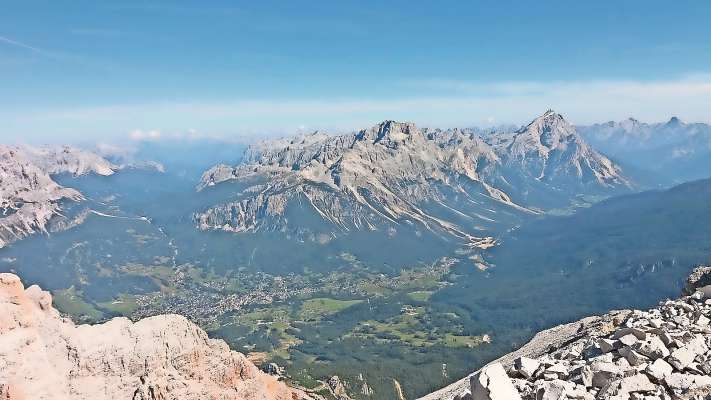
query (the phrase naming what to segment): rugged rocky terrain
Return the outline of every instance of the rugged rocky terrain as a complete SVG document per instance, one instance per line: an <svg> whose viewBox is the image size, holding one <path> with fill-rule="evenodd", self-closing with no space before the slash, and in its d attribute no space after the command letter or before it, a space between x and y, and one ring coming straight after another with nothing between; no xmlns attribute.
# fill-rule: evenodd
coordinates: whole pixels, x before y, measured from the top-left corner
<svg viewBox="0 0 711 400"><path fill-rule="evenodd" d="M539 333L528 344L490 364L465 379L423 398L423 400L496 400L534 399L538 400L591 399L711 399L711 281L711 267L699 267L690 276L682 298L661 302L658 307L646 311L636 310L615 311L602 316L588 318Z"/></svg>
<svg viewBox="0 0 711 400"><path fill-rule="evenodd" d="M473 130L418 129L414 124L386 121L369 129L345 135L333 136L318 132L300 137L263 142L249 147L238 166L218 165L205 172L198 188L203 189L231 180L245 187L236 200L213 206L195 217L200 229L218 229L237 232L280 231L295 229L294 222L298 221L299 229L317 231L327 237L355 229L395 231L405 226L415 226L461 238L478 247L489 247L493 244L492 234L509 228L526 215L535 214L548 207L565 206L578 194L603 193L629 187L630 183L619 167L585 143L575 130L560 114L549 111L515 132L496 132L481 136ZM312 214L315 218L305 219L303 214Z"/></svg>
<svg viewBox="0 0 711 400"><path fill-rule="evenodd" d="M50 294L33 285L25 289L17 276L5 273L0 275L0 398L7 400L74 399L109 399L162 400L177 399L294 400L312 398L300 391L288 387L275 377L261 372L242 354L231 351L225 342L208 338L206 333L183 317L176 315L163 315L144 319L134 323L125 318L116 318L100 325L75 325L69 320L61 317L53 307Z"/></svg>
<svg viewBox="0 0 711 400"><path fill-rule="evenodd" d="M63 173L71 174L76 176L91 173L105 176L113 174L117 167L93 153L70 147L52 148L10 147L0 145L0 248L12 242L37 232L46 232L48 224L53 217L63 218L61 201L78 202L84 197L78 191L61 186L52 179L51 175ZM71 225L71 220L63 225Z"/></svg>

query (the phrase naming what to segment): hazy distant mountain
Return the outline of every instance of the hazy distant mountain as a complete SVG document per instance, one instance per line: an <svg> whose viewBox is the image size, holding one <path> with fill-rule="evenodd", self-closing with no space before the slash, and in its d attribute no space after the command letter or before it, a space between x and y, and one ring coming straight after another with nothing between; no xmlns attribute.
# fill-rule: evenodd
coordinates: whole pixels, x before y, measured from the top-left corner
<svg viewBox="0 0 711 400"><path fill-rule="evenodd" d="M238 166L217 165L203 174L199 190L230 180L245 186L236 200L209 208L195 217L200 228L242 232L299 230L327 238L352 230L379 230L392 232L413 227L465 239L473 246L488 247L493 243L492 235L509 228L526 216L538 213L543 209L568 205L577 195L608 193L628 188L630 183L618 166L586 144L560 114L549 111L516 132L495 132L481 136L473 130L418 129L414 124L386 121L369 129L345 135L334 136L319 132L294 138L266 141L249 147Z"/></svg>
<svg viewBox="0 0 711 400"><path fill-rule="evenodd" d="M711 176L711 167L708 162L708 158L711 154L711 126L703 123L685 123L673 116L668 122L651 124L640 122L632 118L617 122L611 122L577 128L581 133L593 146L627 166L640 172L653 172L654 178L647 181L664 184L704 178Z"/></svg>

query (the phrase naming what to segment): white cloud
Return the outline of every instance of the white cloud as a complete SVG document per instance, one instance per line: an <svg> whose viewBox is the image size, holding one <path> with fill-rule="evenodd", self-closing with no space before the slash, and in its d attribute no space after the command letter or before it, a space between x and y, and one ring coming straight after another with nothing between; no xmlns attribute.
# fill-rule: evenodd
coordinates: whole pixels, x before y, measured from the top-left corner
<svg viewBox="0 0 711 400"><path fill-rule="evenodd" d="M676 79L651 81L620 80L482 83L436 79L402 83L420 94L402 97L256 100L173 102L42 110L27 113L0 111L0 117L9 124L10 132L51 132L58 135L69 134L94 135L98 132L123 137L127 131L133 140L157 140L169 137L193 137L208 138L291 133L305 127L312 129L348 130L365 127L385 119L407 120L428 126L456 126L489 125L493 122L523 124L551 107L562 113L574 123L580 124L623 119L630 116L649 122L665 120L674 114L687 121L711 121L711 75L694 75ZM156 128L149 130L136 130L136 126ZM187 132L180 134L166 134L162 132ZM189 126L199 130L188 131Z"/></svg>
<svg viewBox="0 0 711 400"><path fill-rule="evenodd" d="M26 50L29 50L33 52L45 55L52 54L44 50L12 39L0 35L0 43L4 43L16 47L22 48Z"/></svg>
<svg viewBox="0 0 711 400"><path fill-rule="evenodd" d="M129 139L136 141L156 141L160 139L162 135L159 130L149 130L145 131L143 130L137 129L129 132Z"/></svg>
<svg viewBox="0 0 711 400"><path fill-rule="evenodd" d="M98 154L104 157L114 157L119 158L124 160L131 159L135 155L138 150L137 147L130 145L120 145L115 143L101 142L96 144L95 149Z"/></svg>
<svg viewBox="0 0 711 400"><path fill-rule="evenodd" d="M167 133L159 130L153 130L133 129L128 134L128 139L135 142L147 142L170 141L179 141L210 140L216 140L225 141L231 139L222 135L206 133L193 129L189 129L185 131L171 132Z"/></svg>

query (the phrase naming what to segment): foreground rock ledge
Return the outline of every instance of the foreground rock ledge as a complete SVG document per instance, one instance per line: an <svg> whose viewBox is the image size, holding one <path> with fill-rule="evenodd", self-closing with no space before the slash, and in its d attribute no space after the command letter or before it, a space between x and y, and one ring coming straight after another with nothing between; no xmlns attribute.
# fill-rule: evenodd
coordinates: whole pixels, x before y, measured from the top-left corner
<svg viewBox="0 0 711 400"><path fill-rule="evenodd" d="M684 290L685 298L664 301L657 307L647 311L633 310L616 311L599 317L590 317L574 323L560 326L540 333L524 347L486 366L468 378L427 396L422 400L496 400L500 399L525 400L597 400L693 400L711 399L711 267L699 267L693 271Z"/></svg>
<svg viewBox="0 0 711 400"><path fill-rule="evenodd" d="M209 338L203 330L179 315L163 315L144 319L135 323L125 318L116 318L99 325L75 325L69 320L61 317L52 306L50 294L35 286L25 289L19 278L13 274L3 273L0 277L0 400L78 399L189 400L193 399L286 400L312 399L307 394L287 386L276 378L263 373L242 354L231 350L224 341Z"/></svg>

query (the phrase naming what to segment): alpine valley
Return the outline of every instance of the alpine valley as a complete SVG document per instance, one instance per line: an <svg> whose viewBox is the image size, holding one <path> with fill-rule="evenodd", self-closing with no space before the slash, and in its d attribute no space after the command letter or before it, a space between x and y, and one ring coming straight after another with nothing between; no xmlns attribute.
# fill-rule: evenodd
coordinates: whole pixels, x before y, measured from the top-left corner
<svg viewBox="0 0 711 400"><path fill-rule="evenodd" d="M20 364L6 361L22 343L35 355L20 365L33 371L46 362L72 371L34 377L61 386L66 398L92 398L93 390L142 398L203 398L239 392L245 399L290 398L381 400L418 398L454 382L529 341L539 331L613 309L652 308L665 298L676 298L694 266L711 263L709 237L711 222L711 126L674 119L664 123L643 123L633 119L577 127L551 109L520 128L433 129L391 120L345 135L322 132L242 144L212 140L182 143L146 142L129 154L71 147L0 146L0 273L0 335L31 335L35 340L0 341L0 395L43 393L43 383L22 388L7 371ZM147 356L145 361L131 353L131 342ZM684 298L678 304L701 304L699 298ZM198 380L198 392L187 390ZM666 312L670 306L643 315ZM90 380L91 371L103 378Z"/></svg>

